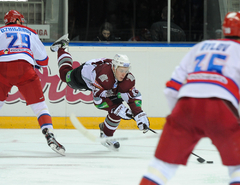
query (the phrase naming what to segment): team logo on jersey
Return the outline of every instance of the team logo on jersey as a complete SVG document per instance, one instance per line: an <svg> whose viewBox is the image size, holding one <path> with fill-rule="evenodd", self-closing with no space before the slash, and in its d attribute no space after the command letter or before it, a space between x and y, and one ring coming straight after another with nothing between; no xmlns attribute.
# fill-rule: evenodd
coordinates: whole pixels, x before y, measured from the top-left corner
<svg viewBox="0 0 240 185"><path fill-rule="evenodd" d="M108 76L105 74L103 74L98 77L103 83L105 80L108 80Z"/></svg>
<svg viewBox="0 0 240 185"><path fill-rule="evenodd" d="M98 109L102 109L109 108L109 104L108 106L107 102L103 102L103 103L99 105L95 105Z"/></svg>
<svg viewBox="0 0 240 185"><path fill-rule="evenodd" d="M73 70L69 71L68 71L66 75L66 82L70 82L71 80L71 76L70 78L71 74L71 73Z"/></svg>
<svg viewBox="0 0 240 185"><path fill-rule="evenodd" d="M141 107L142 105L142 101L140 100L135 100L135 104L137 107Z"/></svg>
<svg viewBox="0 0 240 185"><path fill-rule="evenodd" d="M109 97L114 95L113 91L112 90L111 88L110 90L106 90L106 97Z"/></svg>

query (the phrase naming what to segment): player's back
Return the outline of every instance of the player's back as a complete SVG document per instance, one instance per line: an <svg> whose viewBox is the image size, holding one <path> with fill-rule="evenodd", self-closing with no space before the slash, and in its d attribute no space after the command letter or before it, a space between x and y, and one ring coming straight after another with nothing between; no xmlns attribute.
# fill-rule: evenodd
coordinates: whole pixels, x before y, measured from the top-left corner
<svg viewBox="0 0 240 185"><path fill-rule="evenodd" d="M187 82L181 88L179 92L179 98L184 96L201 98L202 97L217 97L229 100L238 108L239 97L240 77L240 43L232 40L223 39L221 40L210 40L204 41L194 46L190 52L184 57L180 65L187 73Z"/></svg>
<svg viewBox="0 0 240 185"><path fill-rule="evenodd" d="M34 60L36 60L39 65L46 65L48 62L48 57L45 50L44 46L40 40L38 36L34 30L28 27L18 24L12 24L1 27L0 28L0 49L1 53L0 62L6 62L14 60L21 59L25 60L34 65L36 64Z"/></svg>
<svg viewBox="0 0 240 185"><path fill-rule="evenodd" d="M94 88L91 86L97 82L98 84L103 85L102 83L107 82L109 82L106 84L112 84L110 85L112 88L114 81L113 79L115 79L112 72L111 65L111 61L113 60L106 58L100 58L96 59L92 59L84 63L84 65L81 73L84 80L90 89ZM108 89L111 87L105 87ZM110 79L109 77L110 74Z"/></svg>
<svg viewBox="0 0 240 185"><path fill-rule="evenodd" d="M31 30L27 29L27 27L20 25L15 24L11 24L11 25L4 26L0 28L0 41L1 39L0 46L0 50L10 48L29 48L30 50L30 38L32 33Z"/></svg>

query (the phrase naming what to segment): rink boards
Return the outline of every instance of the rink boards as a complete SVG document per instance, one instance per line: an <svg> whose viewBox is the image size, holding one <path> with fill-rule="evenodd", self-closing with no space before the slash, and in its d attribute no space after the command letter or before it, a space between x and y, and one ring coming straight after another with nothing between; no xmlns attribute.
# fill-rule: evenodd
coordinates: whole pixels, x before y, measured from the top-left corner
<svg viewBox="0 0 240 185"><path fill-rule="evenodd" d="M40 128L38 124L37 119L36 117L0 117L0 128L3 129L36 129ZM78 117L82 124L88 129L99 129L98 124L104 121L105 117L95 117L97 118L91 117ZM53 123L53 127L56 129L74 129L74 127L71 122L69 118L70 117L52 117ZM165 122L165 118L149 118L150 123L150 127L153 129L162 129ZM138 129L135 121L133 120L121 120L120 124L118 128L121 129Z"/></svg>
<svg viewBox="0 0 240 185"><path fill-rule="evenodd" d="M87 61L94 58L100 58L104 57L113 58L116 53L125 54L129 57L132 66L131 71L136 79L136 87L142 94L142 110L147 113L150 121L150 127L153 129L162 129L166 117L169 113L168 105L163 92L165 87L165 83L169 80L174 69L179 63L184 55L191 49L192 45L174 44L143 44L137 45L126 43L115 45L117 44L75 44L71 43L68 51L72 54L74 68ZM73 127L69 119L69 115L73 113L77 116L86 128L93 129L98 129L98 124L104 121L107 112L97 109L93 104L91 91L82 92L73 90L60 81L58 72L57 57L57 53L50 52L49 44L44 44L49 56L49 66L36 71L40 78L46 102L53 120L54 128L61 129L72 129ZM24 99L21 95L16 87L13 87L4 106L0 111L0 128L39 128L37 120L30 107L26 105ZM122 120L119 126L120 129L137 129L136 122L133 120L128 121Z"/></svg>

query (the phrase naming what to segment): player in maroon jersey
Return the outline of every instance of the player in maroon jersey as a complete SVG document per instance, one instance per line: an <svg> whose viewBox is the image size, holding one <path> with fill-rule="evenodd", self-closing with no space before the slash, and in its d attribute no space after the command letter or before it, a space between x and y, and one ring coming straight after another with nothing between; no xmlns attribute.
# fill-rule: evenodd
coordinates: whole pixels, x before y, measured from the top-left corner
<svg viewBox="0 0 240 185"><path fill-rule="evenodd" d="M69 43L68 34L55 41L50 48L53 52L58 51L58 63L60 76L61 80L67 83L71 88L80 90L84 89L91 90L93 94L93 101L95 106L99 109L107 111L109 112L104 121L105 122L99 124L100 132L100 137L108 137L113 135L119 124L121 119L125 119L129 120L134 118L137 123L139 129L146 133L149 127L149 122L146 114L141 107L142 99L141 94L135 87L135 79L132 73L129 72L130 66L130 61L126 55L118 54L115 55L114 59L105 58L93 59L86 62L80 66L74 69L72 67L72 58L70 54L64 50ZM120 146L118 141L110 141L102 143L103 145L111 149L117 150ZM128 108L123 104L124 100L128 104L129 108Z"/></svg>

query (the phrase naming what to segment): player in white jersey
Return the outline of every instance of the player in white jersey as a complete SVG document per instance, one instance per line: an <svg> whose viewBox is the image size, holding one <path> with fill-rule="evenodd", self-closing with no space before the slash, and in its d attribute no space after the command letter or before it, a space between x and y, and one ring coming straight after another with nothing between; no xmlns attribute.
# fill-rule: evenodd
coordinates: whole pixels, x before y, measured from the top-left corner
<svg viewBox="0 0 240 185"><path fill-rule="evenodd" d="M240 74L240 12L231 12L226 15L223 24L223 31L225 38L217 40L207 40L196 44L186 56L182 60L180 64L173 73L170 81L166 83L166 88L164 92L168 100L171 109L171 113L167 118L163 131L156 149L154 157L149 166L148 170L141 180L140 185L165 185L168 180L174 175L179 165L186 165L190 154L200 139L204 137L209 137L220 153L223 165L228 167L230 179L229 184L234 185L240 185L240 132L238 108L239 100Z"/></svg>
<svg viewBox="0 0 240 185"><path fill-rule="evenodd" d="M17 86L20 92L26 100L26 104L30 106L37 117L40 126L43 134L44 134L48 144L54 151L62 155L65 155L65 149L62 145L58 143L54 137L53 133L53 129L52 120L47 106L45 102L44 96L42 90L40 79L34 69L36 67L47 66L49 58L47 55L46 51L36 32L32 29L21 24L24 22L24 16L15 10L11 10L5 14L4 18L5 26L0 27L0 92L0 109L1 109L12 87L13 86Z"/></svg>

